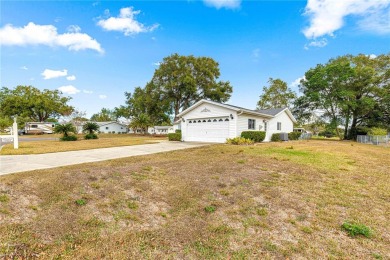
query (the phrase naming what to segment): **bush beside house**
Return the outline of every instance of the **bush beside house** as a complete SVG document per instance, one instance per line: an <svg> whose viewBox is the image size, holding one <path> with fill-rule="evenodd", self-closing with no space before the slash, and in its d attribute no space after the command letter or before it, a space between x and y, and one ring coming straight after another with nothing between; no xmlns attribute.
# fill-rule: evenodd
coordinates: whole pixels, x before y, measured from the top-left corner
<svg viewBox="0 0 390 260"><path fill-rule="evenodd" d="M261 142L265 139L266 133L263 131L244 131L241 133L241 137L247 139L253 140L255 142Z"/></svg>
<svg viewBox="0 0 390 260"><path fill-rule="evenodd" d="M280 134L281 133L274 133L273 135L272 133L271 140L272 142L276 142L281 141Z"/></svg>
<svg viewBox="0 0 390 260"><path fill-rule="evenodd" d="M176 133L169 133L168 136L168 140L171 141L181 141L182 138L181 133L182 132L177 132L176 130Z"/></svg>

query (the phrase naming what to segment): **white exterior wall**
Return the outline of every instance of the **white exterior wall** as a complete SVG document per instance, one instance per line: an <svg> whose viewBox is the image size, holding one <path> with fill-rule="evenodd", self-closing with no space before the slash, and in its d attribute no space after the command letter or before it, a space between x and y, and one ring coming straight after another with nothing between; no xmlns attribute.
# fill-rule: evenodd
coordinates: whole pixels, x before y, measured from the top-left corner
<svg viewBox="0 0 390 260"><path fill-rule="evenodd" d="M274 118L270 119L268 123L268 129L265 140L263 141L270 141L273 133L288 133L293 132L293 123L292 121L285 111L283 111ZM281 122L281 130L277 130L277 122Z"/></svg>
<svg viewBox="0 0 390 260"><path fill-rule="evenodd" d="M187 126L190 119L201 119L212 118L225 117L229 117L229 131L228 138L232 138L236 137L237 129L236 125L237 121L237 115L236 111L219 106L214 105L206 103L199 106L185 114L183 117L185 121L181 120L182 141L186 141L187 133ZM229 116L232 115L233 119Z"/></svg>
<svg viewBox="0 0 390 260"><path fill-rule="evenodd" d="M115 133L126 133L128 132L128 128L125 126L115 123L111 123L99 127L99 131L102 133L113 133L111 132L115 131Z"/></svg>
<svg viewBox="0 0 390 260"><path fill-rule="evenodd" d="M264 124L263 120L267 120L268 121L270 119L266 119L266 118L253 115L245 114L243 114L238 116L237 129L237 135L235 136L240 136L243 131L264 131ZM248 129L248 119L255 119L255 129Z"/></svg>

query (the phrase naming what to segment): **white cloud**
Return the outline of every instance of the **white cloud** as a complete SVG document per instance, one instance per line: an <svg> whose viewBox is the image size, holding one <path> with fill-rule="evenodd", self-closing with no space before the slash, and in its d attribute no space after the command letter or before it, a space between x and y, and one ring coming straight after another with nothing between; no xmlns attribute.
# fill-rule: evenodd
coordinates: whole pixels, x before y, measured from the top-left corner
<svg viewBox="0 0 390 260"><path fill-rule="evenodd" d="M384 30L390 32L390 14L389 12L390 0L308 0L305 10L305 15L309 17L310 23L309 27L305 28L303 32L307 39L313 39L327 35L333 36L334 32L338 30L344 26L344 18L353 15L363 20L358 23L362 29L376 28L377 32L386 28ZM378 20L378 14L382 16Z"/></svg>
<svg viewBox="0 0 390 260"><path fill-rule="evenodd" d="M78 33L82 30L81 29L78 25L71 25L67 28L68 32L73 33Z"/></svg>
<svg viewBox="0 0 390 260"><path fill-rule="evenodd" d="M367 56L371 59L374 59L378 56L374 54L371 54Z"/></svg>
<svg viewBox="0 0 390 260"><path fill-rule="evenodd" d="M72 26L69 28L73 31L62 34L58 34L56 26L50 25L37 25L31 22L23 27L15 27L10 24L5 25L4 27L0 28L0 45L14 45L18 46L37 45L44 45L52 47L57 46L65 47L72 51L76 51L90 49L101 53L105 52L97 41L87 34L79 32L80 28L77 26Z"/></svg>
<svg viewBox="0 0 390 260"><path fill-rule="evenodd" d="M76 94L80 92L80 90L75 87L71 85L66 85L68 86L62 86L57 89L59 90L63 93L68 94Z"/></svg>
<svg viewBox="0 0 390 260"><path fill-rule="evenodd" d="M83 93L88 94L92 94L93 92L94 91L84 90L83 89Z"/></svg>
<svg viewBox="0 0 390 260"><path fill-rule="evenodd" d="M241 2L241 0L203 0L204 3L208 6L214 7L218 9L224 8L229 9L235 9L240 8Z"/></svg>
<svg viewBox="0 0 390 260"><path fill-rule="evenodd" d="M21 67L19 68L23 70L27 70L29 69L25 66L21 66L23 67Z"/></svg>
<svg viewBox="0 0 390 260"><path fill-rule="evenodd" d="M160 66L161 64L161 62L156 62L152 64L155 66Z"/></svg>
<svg viewBox="0 0 390 260"><path fill-rule="evenodd" d="M327 39L325 38L323 38L319 40L314 40L304 46L304 47L306 50L310 48L308 47L316 47L320 48L325 47L328 43Z"/></svg>
<svg viewBox="0 0 390 260"><path fill-rule="evenodd" d="M120 9L120 14L116 17L112 17L105 19L99 20L97 24L104 29L108 31L118 31L122 32L127 36L136 34L144 32L150 32L158 28L159 24L155 24L151 26L146 26L136 20L136 16L141 12L138 10L134 12L133 7L128 7ZM109 11L106 9L106 15L109 15Z"/></svg>
<svg viewBox="0 0 390 260"><path fill-rule="evenodd" d="M65 69L61 71L52 70L48 69L45 69L41 74L44 78L45 79L49 79L61 77L67 76L67 70Z"/></svg>
<svg viewBox="0 0 390 260"><path fill-rule="evenodd" d="M72 81L76 80L76 76L74 75L69 75L71 76L67 76L66 78L68 81Z"/></svg>
<svg viewBox="0 0 390 260"><path fill-rule="evenodd" d="M297 88L300 84L301 80L305 79L305 76L301 76L303 77L300 77L295 80L291 83L290 82L290 87L295 88Z"/></svg>
<svg viewBox="0 0 390 260"><path fill-rule="evenodd" d="M105 95L99 95L99 99L106 99L108 97Z"/></svg>

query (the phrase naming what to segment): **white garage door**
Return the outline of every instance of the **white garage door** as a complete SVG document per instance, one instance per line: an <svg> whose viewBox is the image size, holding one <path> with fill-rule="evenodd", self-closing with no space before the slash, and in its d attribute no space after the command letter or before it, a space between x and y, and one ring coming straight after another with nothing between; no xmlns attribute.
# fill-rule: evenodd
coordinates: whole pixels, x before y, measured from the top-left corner
<svg viewBox="0 0 390 260"><path fill-rule="evenodd" d="M229 119L227 116L222 118L217 118L195 119L190 119L186 120L187 122L187 128L186 141L210 142L215 142L224 143L229 136Z"/></svg>

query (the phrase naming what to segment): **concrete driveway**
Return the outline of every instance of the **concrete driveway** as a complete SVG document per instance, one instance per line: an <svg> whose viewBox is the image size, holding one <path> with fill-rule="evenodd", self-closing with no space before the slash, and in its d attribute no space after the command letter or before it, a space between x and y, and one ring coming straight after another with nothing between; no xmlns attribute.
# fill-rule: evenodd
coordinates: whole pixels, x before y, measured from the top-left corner
<svg viewBox="0 0 390 260"><path fill-rule="evenodd" d="M6 155L0 156L0 175L42 169L53 168L63 166L79 164L84 163L101 161L120 158L158 153L210 145L206 143L172 142L164 141L156 144L150 144L129 146L106 148L87 150L53 153L29 155Z"/></svg>

